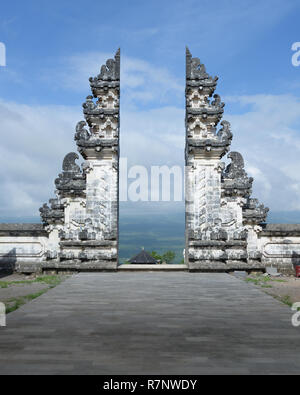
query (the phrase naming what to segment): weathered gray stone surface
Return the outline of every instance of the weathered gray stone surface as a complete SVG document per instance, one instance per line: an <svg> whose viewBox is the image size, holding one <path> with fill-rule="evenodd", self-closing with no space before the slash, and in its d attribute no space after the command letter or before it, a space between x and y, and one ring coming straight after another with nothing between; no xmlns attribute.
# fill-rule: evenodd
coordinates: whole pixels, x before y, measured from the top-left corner
<svg viewBox="0 0 300 395"><path fill-rule="evenodd" d="M34 236L32 237L40 236L44 236L48 237L48 235L44 228L42 224L34 223L0 223L0 236Z"/></svg>
<svg viewBox="0 0 300 395"><path fill-rule="evenodd" d="M286 237L300 236L300 224L266 224L263 228L262 233L263 235L268 236L274 237L275 236L288 236Z"/></svg>
<svg viewBox="0 0 300 395"><path fill-rule="evenodd" d="M242 281L226 274L192 274L184 273L120 273L82 274L76 275L54 289L8 316L6 328L0 328L0 370L1 374L174 374L299 374L300 362L300 329L291 326L291 310L274 299Z"/></svg>
<svg viewBox="0 0 300 395"><path fill-rule="evenodd" d="M231 141L233 136L229 122L222 119L225 105L218 94L214 94L217 84L218 77L212 78L206 71L205 65L201 63L199 58L193 58L187 47L186 54L186 148L185 152L186 172L185 194L186 198L186 237L185 262L191 270L222 270L249 269L265 267L261 260L262 254L257 240L261 225L265 223L268 209L256 199L251 198L253 178L247 176L244 166L244 159L239 152L231 151L227 157L232 162L226 166L221 160L230 149ZM226 244L238 240L244 240L245 244L238 249L225 249L217 244L208 249L203 246L194 244L197 240L212 241L222 241Z"/></svg>

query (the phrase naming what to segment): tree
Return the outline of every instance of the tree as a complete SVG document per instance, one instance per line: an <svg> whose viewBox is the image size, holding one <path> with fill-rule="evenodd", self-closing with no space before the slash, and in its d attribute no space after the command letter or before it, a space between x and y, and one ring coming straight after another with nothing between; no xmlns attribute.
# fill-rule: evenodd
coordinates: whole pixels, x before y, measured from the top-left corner
<svg viewBox="0 0 300 395"><path fill-rule="evenodd" d="M157 253L156 251L152 251L150 254L152 257L158 261L161 261L162 260L162 256Z"/></svg>
<svg viewBox="0 0 300 395"><path fill-rule="evenodd" d="M165 252L162 256L163 257L161 257L163 261L164 261L168 264L172 263L174 259L176 254L172 251L168 250L170 251Z"/></svg>

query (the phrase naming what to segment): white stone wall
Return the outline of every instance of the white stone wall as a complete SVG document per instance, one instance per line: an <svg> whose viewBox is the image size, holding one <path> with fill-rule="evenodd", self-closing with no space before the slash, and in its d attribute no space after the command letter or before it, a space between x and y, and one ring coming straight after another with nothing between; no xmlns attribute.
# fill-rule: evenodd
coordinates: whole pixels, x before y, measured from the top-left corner
<svg viewBox="0 0 300 395"><path fill-rule="evenodd" d="M300 262L300 236L293 236L283 237L269 236L259 235L257 241L258 248L262 254L262 261L266 266L270 266L277 267L279 271L294 273L294 264Z"/></svg>
<svg viewBox="0 0 300 395"><path fill-rule="evenodd" d="M45 259L45 253L48 247L48 237L35 237L31 236L19 237L5 236L0 238L0 262L11 261L27 261L38 262Z"/></svg>
<svg viewBox="0 0 300 395"><path fill-rule="evenodd" d="M0 270L11 271L17 271L27 273L37 272L41 271L42 264L46 259L46 253L49 247L49 240L47 236L0 236Z"/></svg>

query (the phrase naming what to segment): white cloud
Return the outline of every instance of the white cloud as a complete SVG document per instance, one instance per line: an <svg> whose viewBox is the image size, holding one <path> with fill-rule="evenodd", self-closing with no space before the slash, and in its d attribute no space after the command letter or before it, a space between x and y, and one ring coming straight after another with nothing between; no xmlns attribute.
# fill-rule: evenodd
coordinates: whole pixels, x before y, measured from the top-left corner
<svg viewBox="0 0 300 395"><path fill-rule="evenodd" d="M0 185L2 193L0 204L0 216L32 216L36 215L41 204L52 196L54 188L54 180L61 168L62 160L67 152L76 150L73 140L74 128L79 115L73 107L57 106L31 106L10 102L4 103L1 99L0 104L0 128L2 132L2 143L0 149Z"/></svg>
<svg viewBox="0 0 300 395"><path fill-rule="evenodd" d="M166 68L159 66L155 66L144 60L126 56L121 54L121 81L122 103L123 107L140 108L147 103L156 107L159 105L173 104L182 98L183 87L178 79L173 76ZM46 70L43 74L43 80L49 83L49 87L54 89L60 86L72 91L82 92L83 96L89 94L89 77L99 75L101 65L105 63L108 58L112 58L114 54L98 52L86 52L64 58L59 61L60 67L53 70Z"/></svg>
<svg viewBox="0 0 300 395"><path fill-rule="evenodd" d="M272 209L280 211L300 209L300 195L295 185L300 187L300 178L294 178L300 168L300 99L290 95L255 95L251 96L229 97L225 100L248 106L244 113L227 115L226 118L231 121L234 137L231 149L240 151L244 156L247 169L255 177L254 186L254 193Z"/></svg>
<svg viewBox="0 0 300 395"><path fill-rule="evenodd" d="M260 196L262 200L267 202L269 200L271 191L272 190L272 186L266 174L263 173L259 168L252 166L246 162L246 168L249 175L250 176L254 178L255 182L255 190L258 191Z"/></svg>
<svg viewBox="0 0 300 395"><path fill-rule="evenodd" d="M142 164L148 166L152 164L183 164L184 157L183 153L185 129L184 128L184 110L174 107L164 107L160 109L153 109L134 112L124 110L121 114L121 156L127 156L130 164Z"/></svg>

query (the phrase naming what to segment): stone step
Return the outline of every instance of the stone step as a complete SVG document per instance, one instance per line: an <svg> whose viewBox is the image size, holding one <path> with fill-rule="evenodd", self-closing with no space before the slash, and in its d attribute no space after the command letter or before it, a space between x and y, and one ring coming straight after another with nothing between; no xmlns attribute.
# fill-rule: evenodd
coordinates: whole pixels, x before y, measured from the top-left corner
<svg viewBox="0 0 300 395"><path fill-rule="evenodd" d="M188 266L184 264L123 264L118 266L117 270L120 271L124 272L131 271L181 271L186 271L188 270Z"/></svg>

